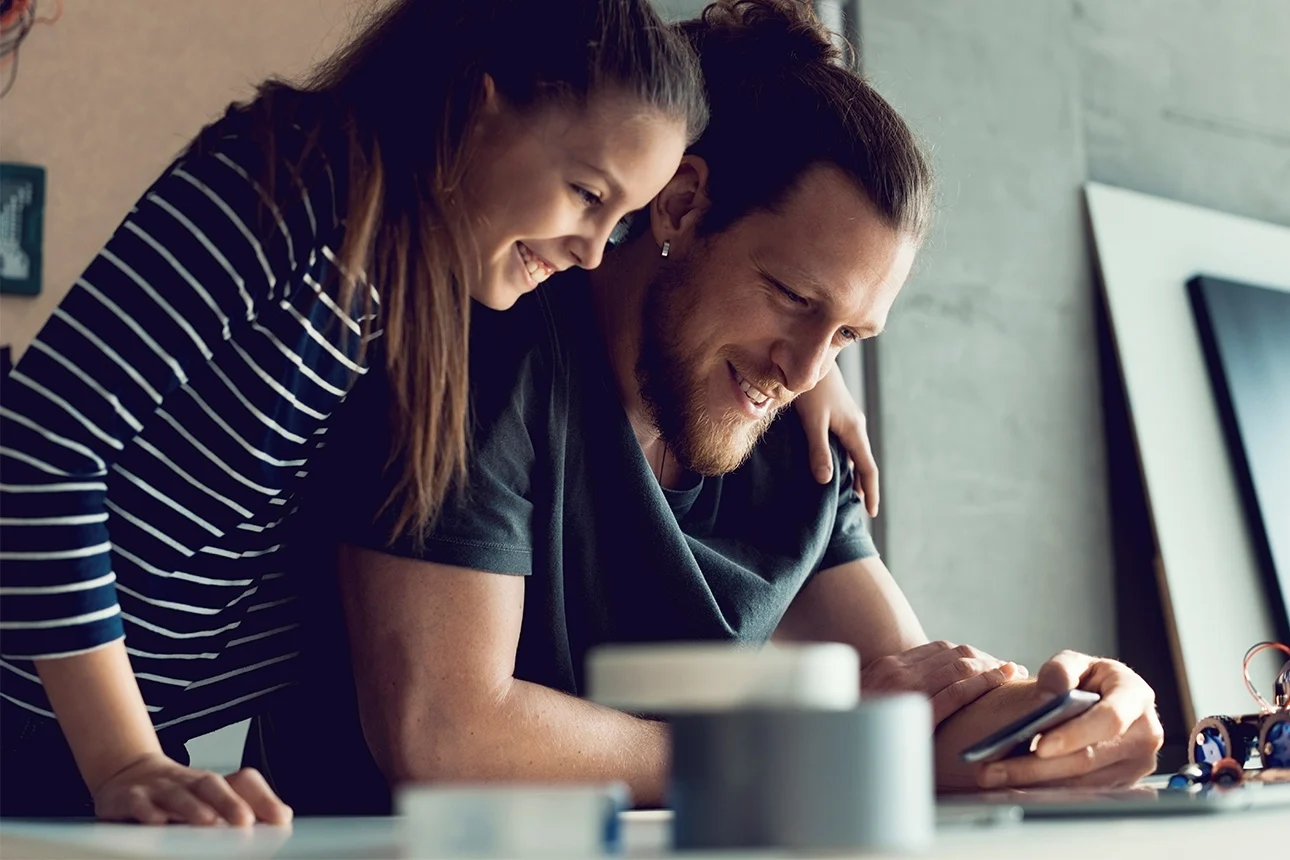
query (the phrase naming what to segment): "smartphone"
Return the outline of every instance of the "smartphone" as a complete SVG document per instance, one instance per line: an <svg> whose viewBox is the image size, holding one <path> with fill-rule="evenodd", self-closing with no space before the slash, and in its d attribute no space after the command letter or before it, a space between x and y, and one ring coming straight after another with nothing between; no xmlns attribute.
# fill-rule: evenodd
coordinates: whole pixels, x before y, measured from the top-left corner
<svg viewBox="0 0 1290 860"><path fill-rule="evenodd" d="M962 760L973 763L994 761L1028 753L1034 737L1043 732L1056 727L1085 712L1100 700L1100 695L1082 690L1073 690L1050 701L959 753Z"/></svg>

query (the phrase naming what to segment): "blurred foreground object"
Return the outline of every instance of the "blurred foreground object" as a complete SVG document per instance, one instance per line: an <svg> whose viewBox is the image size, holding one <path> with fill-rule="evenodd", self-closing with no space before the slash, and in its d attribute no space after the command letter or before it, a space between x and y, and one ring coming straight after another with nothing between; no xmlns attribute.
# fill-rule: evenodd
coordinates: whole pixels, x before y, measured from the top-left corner
<svg viewBox="0 0 1290 860"><path fill-rule="evenodd" d="M397 805L403 821L405 843L413 856L431 858L489 857L528 858L532 857L585 858L616 854L620 851L619 815L630 803L627 787L616 783L605 785L446 785L406 786L399 791Z"/></svg>
<svg viewBox="0 0 1290 860"><path fill-rule="evenodd" d="M719 644L606 646L592 651L588 661L589 699L614 707L668 719L672 730L673 750L669 800L674 810L673 847L678 850L762 848L918 851L931 847L934 828L934 779L931 706L925 697L910 694L859 701L859 658L850 646L835 644L773 646L761 649Z"/></svg>

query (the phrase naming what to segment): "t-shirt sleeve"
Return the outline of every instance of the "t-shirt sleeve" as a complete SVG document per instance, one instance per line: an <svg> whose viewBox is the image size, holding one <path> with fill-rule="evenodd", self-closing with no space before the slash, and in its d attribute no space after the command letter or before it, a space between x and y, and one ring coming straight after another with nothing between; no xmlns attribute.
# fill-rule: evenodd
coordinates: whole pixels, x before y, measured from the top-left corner
<svg viewBox="0 0 1290 860"><path fill-rule="evenodd" d="M537 396L539 374L534 367L534 357L521 347L526 336L516 319L504 321L477 305L473 309L471 356L472 432L466 483L449 495L433 528L421 538L410 532L393 534L399 504L384 505L405 463L398 459L387 469L368 469L368 474L384 473L380 480L362 491L359 508L343 518L340 531L347 542L400 557L502 574L525 575L532 573L533 539L532 484L538 456L537 439L549 401ZM390 391L382 370L373 370L356 391L363 399L350 413L363 416L388 416ZM384 462L389 448L388 423L364 425L367 438L348 447L378 452ZM526 310L517 308L505 313L524 318Z"/></svg>
<svg viewBox="0 0 1290 860"><path fill-rule="evenodd" d="M835 439L833 445L835 475L842 476L837 481L837 509L831 537L817 570L824 570L854 561L879 555L866 524L864 504L856 495L854 469L849 467L842 472L842 465L846 460L841 456Z"/></svg>
<svg viewBox="0 0 1290 860"><path fill-rule="evenodd" d="M3 580L0 586L0 655L13 660L67 656L100 647L125 635L114 583L108 522L115 510L107 492L110 471L120 454L230 335L230 328L255 319L257 309L281 292L294 267L293 250L310 247L321 219L334 222L334 200L301 187L297 198L267 212L262 206L264 191L253 178L264 162L260 150L249 141L232 137L210 152L186 155L171 166L140 199L55 310L6 382L0 414L0 539Z"/></svg>

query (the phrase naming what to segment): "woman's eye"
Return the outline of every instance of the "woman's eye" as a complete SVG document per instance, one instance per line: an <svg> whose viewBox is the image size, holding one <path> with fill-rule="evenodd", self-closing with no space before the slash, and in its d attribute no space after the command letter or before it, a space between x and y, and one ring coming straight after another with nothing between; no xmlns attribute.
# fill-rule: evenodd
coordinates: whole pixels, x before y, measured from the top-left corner
<svg viewBox="0 0 1290 860"><path fill-rule="evenodd" d="M593 207L601 205L602 201L598 195L591 191L581 186L571 183L570 187L575 194L581 199L583 203L589 207Z"/></svg>
<svg viewBox="0 0 1290 860"><path fill-rule="evenodd" d="M839 331L839 335L845 343L852 343L861 339L855 331L849 328L844 328Z"/></svg>

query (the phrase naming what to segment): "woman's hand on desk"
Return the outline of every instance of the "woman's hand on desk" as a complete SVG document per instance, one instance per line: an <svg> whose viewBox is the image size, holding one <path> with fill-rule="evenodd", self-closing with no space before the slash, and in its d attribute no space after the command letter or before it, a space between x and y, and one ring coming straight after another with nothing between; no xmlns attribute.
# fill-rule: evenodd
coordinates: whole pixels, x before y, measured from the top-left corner
<svg viewBox="0 0 1290 860"><path fill-rule="evenodd" d="M1100 694L1102 700L1082 715L1042 735L1033 754L981 766L977 782L984 788L1042 786L1127 786L1156 771L1156 755L1163 742L1163 731L1156 712L1154 691L1138 674L1117 661L1066 651L1055 656L1040 669L1035 690L1041 696L1057 695L1077 688Z"/></svg>
<svg viewBox="0 0 1290 860"><path fill-rule="evenodd" d="M226 777L184 766L160 753L152 753L142 757L108 779L94 791L96 817L101 819L138 821L147 824L185 823L196 825L211 825L223 822L238 826L247 826L259 821L274 824L285 824L291 821L293 811L278 799L262 776L254 769L245 768Z"/></svg>

